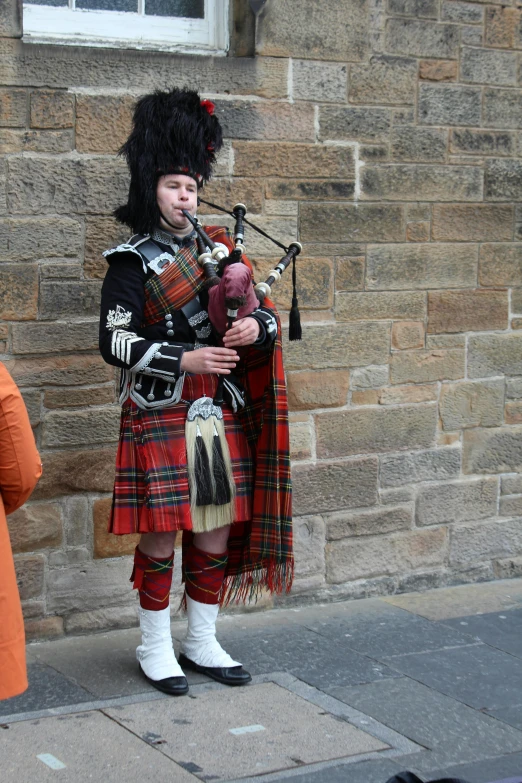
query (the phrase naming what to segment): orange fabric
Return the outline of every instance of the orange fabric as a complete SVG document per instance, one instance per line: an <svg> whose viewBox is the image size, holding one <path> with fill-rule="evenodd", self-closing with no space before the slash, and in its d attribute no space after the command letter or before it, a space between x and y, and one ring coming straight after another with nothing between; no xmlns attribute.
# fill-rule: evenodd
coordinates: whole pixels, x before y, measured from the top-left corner
<svg viewBox="0 0 522 783"><path fill-rule="evenodd" d="M6 515L16 510L28 499L42 472L41 463L25 406L19 390L4 365L0 362L0 699L5 699L22 693L27 687L24 626L7 524Z"/></svg>

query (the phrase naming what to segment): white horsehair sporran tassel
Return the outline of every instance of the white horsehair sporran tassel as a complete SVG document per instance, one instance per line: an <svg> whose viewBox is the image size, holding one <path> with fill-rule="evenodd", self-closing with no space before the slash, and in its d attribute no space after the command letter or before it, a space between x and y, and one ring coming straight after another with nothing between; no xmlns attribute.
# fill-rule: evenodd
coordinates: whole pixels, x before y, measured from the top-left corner
<svg viewBox="0 0 522 783"><path fill-rule="evenodd" d="M225 433L222 408L215 404L212 398L204 396L192 403L188 411L185 429L193 533L206 532L229 525L234 521L235 491L231 459Z"/></svg>

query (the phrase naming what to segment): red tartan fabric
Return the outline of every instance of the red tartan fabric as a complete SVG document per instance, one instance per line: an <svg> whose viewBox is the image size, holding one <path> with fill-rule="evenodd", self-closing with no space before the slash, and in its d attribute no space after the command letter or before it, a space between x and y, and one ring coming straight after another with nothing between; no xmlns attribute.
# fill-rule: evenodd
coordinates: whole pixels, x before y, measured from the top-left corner
<svg viewBox="0 0 522 783"><path fill-rule="evenodd" d="M161 532L192 529L185 438L185 423L188 406L183 403L165 409L142 410L129 400L123 407L118 451L112 509L109 521L109 531L118 534ZM253 467L251 453L240 422L226 404L223 408L225 432L231 456L234 480L236 485L236 520L245 521L251 518L252 478ZM194 400L204 395L213 397L218 377L211 375L186 376L183 399Z"/></svg>
<svg viewBox="0 0 522 783"><path fill-rule="evenodd" d="M133 569L130 579L133 584L133 588L139 591L140 606L145 609L153 611L159 611L169 606L170 591L172 582L174 558L174 551L168 559L155 559L143 553L136 546Z"/></svg>
<svg viewBox="0 0 522 783"><path fill-rule="evenodd" d="M192 545L187 552L183 562L186 593L195 601L207 604L218 604L226 571L228 555L226 551L220 554L209 553L199 549Z"/></svg>

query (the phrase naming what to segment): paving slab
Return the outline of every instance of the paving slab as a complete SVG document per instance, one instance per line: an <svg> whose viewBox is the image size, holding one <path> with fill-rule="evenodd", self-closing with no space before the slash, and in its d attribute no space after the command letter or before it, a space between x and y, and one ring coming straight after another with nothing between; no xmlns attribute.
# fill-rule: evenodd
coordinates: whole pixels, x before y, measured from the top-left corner
<svg viewBox="0 0 522 783"><path fill-rule="evenodd" d="M449 647L462 646L474 643L467 634L461 633L459 629L448 628L442 624L433 622L406 611L382 602L379 609L367 614L350 615L342 617L328 618L311 623L306 626L322 636L336 640L344 638L351 649L378 659L408 653L429 651Z"/></svg>
<svg viewBox="0 0 522 783"><path fill-rule="evenodd" d="M447 777L457 777L473 783L490 783L493 781L501 781L514 778L513 783L517 782L522 783L522 753L515 753L504 756L485 760L469 764L459 765L454 765L433 770L432 774L434 778Z"/></svg>
<svg viewBox="0 0 522 783"><path fill-rule="evenodd" d="M115 721L147 741L156 743L159 750L181 766L205 780L234 778L297 767L306 764L387 749L386 744L274 683L266 683L239 689L212 689L187 699L161 701L109 709L105 712Z"/></svg>
<svg viewBox="0 0 522 783"><path fill-rule="evenodd" d="M311 772L284 777L271 778L270 783L385 783L392 776L403 770L403 767L391 760L385 758L346 764L338 766L330 766Z"/></svg>
<svg viewBox="0 0 522 783"><path fill-rule="evenodd" d="M0 754L2 762L1 778L3 783L44 783L48 781L72 783L92 783L98 781L141 783L145 780L168 781L175 783L194 783L197 779L155 748L99 712L88 712L79 714L11 724L0 732Z"/></svg>
<svg viewBox="0 0 522 783"><path fill-rule="evenodd" d="M473 761L479 759L522 750L522 733L453 699L408 678L403 678L371 683L359 687L329 689L330 695L371 716L417 743L437 753L438 763L452 763Z"/></svg>
<svg viewBox="0 0 522 783"><path fill-rule="evenodd" d="M500 611L507 609L522 607L522 579L512 579L484 583L435 589L424 593L412 593L382 597L382 601L399 607L432 620L440 620L476 614Z"/></svg>
<svg viewBox="0 0 522 783"><path fill-rule="evenodd" d="M397 673L386 665L353 651L343 634L338 638L326 638L306 628L289 628L281 628L278 633L265 634L262 630L247 633L243 639L236 638L226 643L226 650L244 664L246 668L254 674L268 673L276 671L285 671L314 686L321 689L337 685L349 685L369 682L388 677L396 677Z"/></svg>
<svg viewBox="0 0 522 783"><path fill-rule="evenodd" d="M510 706L503 709L498 709L488 710L487 714L491 715L499 720L509 724L517 729L522 730L522 698L521 688L518 688L517 691L514 695L514 699L521 703Z"/></svg>
<svg viewBox="0 0 522 783"><path fill-rule="evenodd" d="M512 609L510 610L478 615L467 616L443 621L444 625L454 629L471 635L489 645L522 659L522 609Z"/></svg>
<svg viewBox="0 0 522 783"><path fill-rule="evenodd" d="M32 653L38 661L46 663L76 682L96 697L109 698L155 691L140 674L135 653L136 647L140 642L140 633L137 628L120 631L76 637L68 637L48 643L44 643L32 646ZM207 679L199 674L187 671L187 679L193 684ZM175 643L175 649L179 652L179 644Z"/></svg>
<svg viewBox="0 0 522 783"><path fill-rule="evenodd" d="M77 684L50 667L39 663L32 663L27 666L29 687L23 694L0 702L0 720L5 716L21 712L27 712L35 710L54 708L68 704L87 702L92 699L91 694Z"/></svg>
<svg viewBox="0 0 522 783"><path fill-rule="evenodd" d="M389 665L398 671L438 691L479 710L489 710L505 708L513 705L514 700L519 701L522 678L522 660L478 642L476 645L394 657L387 659Z"/></svg>

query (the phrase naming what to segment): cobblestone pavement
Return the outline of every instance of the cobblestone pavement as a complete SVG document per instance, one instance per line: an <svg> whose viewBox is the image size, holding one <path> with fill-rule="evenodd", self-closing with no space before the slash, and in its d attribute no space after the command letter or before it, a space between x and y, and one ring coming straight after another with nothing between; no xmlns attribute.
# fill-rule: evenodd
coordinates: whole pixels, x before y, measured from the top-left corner
<svg viewBox="0 0 522 783"><path fill-rule="evenodd" d="M150 688L138 673L133 651L138 641L137 628L29 645L30 686L25 695L0 703L0 777L4 783L33 783L43 781L142 781L151 774L155 782L219 781L317 783L384 783L399 770L411 769L424 780L453 775L474 783L487 783L508 778L522 782L522 579L441 589L429 592L244 614L224 615L218 624L219 638L233 657L242 661L254 676L250 687L230 690L199 675L189 675L190 696L172 699ZM172 624L177 647L185 626L182 621Z"/></svg>

